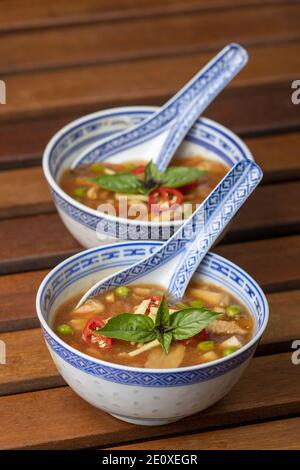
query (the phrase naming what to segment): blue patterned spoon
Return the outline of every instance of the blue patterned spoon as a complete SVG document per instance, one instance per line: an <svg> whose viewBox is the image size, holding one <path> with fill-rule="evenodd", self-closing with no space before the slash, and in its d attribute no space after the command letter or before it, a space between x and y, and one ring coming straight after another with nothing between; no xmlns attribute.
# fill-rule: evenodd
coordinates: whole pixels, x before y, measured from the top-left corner
<svg viewBox="0 0 300 470"><path fill-rule="evenodd" d="M248 59L247 51L237 44L229 44L217 55L173 97L155 113L141 123L128 130L123 131L114 136L93 144L83 151L72 163L72 170L80 166L108 159L113 162L140 160L153 161L158 167L160 171L164 171L167 167L178 147L196 120L203 111L245 65Z"/></svg>
<svg viewBox="0 0 300 470"><path fill-rule="evenodd" d="M93 285L81 299L77 306L78 307L89 298L110 289L135 282L146 284L159 284L169 292L170 296L175 302L182 298L191 277L206 254L224 229L261 180L263 173L257 164L249 160L244 160L237 163L228 173L209 196L196 210L193 214L172 237L152 254L141 261L117 273L105 278Z"/></svg>

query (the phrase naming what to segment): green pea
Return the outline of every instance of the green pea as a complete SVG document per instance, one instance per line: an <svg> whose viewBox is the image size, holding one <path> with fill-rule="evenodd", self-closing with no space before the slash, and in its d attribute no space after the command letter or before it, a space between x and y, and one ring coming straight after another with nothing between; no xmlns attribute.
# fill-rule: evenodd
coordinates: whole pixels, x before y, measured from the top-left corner
<svg viewBox="0 0 300 470"><path fill-rule="evenodd" d="M128 297L130 293L130 289L128 287L124 286L120 286L115 289L115 292L116 296L122 299L124 299Z"/></svg>
<svg viewBox="0 0 300 470"><path fill-rule="evenodd" d="M234 352L238 349L234 347L230 347L225 349L224 348L223 355L224 357L228 356L234 353Z"/></svg>
<svg viewBox="0 0 300 470"><path fill-rule="evenodd" d="M91 168L92 172L97 173L102 173L104 171L105 167L105 165L103 165L103 164L99 162L96 162L92 164L90 168Z"/></svg>
<svg viewBox="0 0 300 470"><path fill-rule="evenodd" d="M214 341L207 340L209 341L203 341L197 344L197 348L200 352L204 352L211 351L214 349L215 345Z"/></svg>
<svg viewBox="0 0 300 470"><path fill-rule="evenodd" d="M226 307L225 311L228 316L232 317L241 313L242 311L242 310L241 306L233 304Z"/></svg>
<svg viewBox="0 0 300 470"><path fill-rule="evenodd" d="M190 301L190 306L194 308L203 308L204 306L204 302L201 300L194 300Z"/></svg>
<svg viewBox="0 0 300 470"><path fill-rule="evenodd" d="M80 198L84 197L84 196L86 192L86 188L84 187L79 187L75 188L73 192L74 196Z"/></svg>
<svg viewBox="0 0 300 470"><path fill-rule="evenodd" d="M73 331L71 327L67 324L59 324L56 329L59 334L65 336L69 336L73 334Z"/></svg>

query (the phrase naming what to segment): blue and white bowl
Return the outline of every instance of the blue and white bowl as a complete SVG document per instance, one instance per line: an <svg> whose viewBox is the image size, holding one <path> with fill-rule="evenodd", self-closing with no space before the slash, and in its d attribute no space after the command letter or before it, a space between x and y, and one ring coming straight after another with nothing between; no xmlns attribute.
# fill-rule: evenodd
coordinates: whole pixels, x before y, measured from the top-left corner
<svg viewBox="0 0 300 470"><path fill-rule="evenodd" d="M115 108L87 115L71 123L62 129L51 139L46 148L43 157L43 169L56 207L64 223L73 236L86 248L92 247L124 240L167 240L181 224L180 221L160 223L124 219L104 214L84 205L72 198L60 188L59 181L64 170L70 167L72 162L79 154L83 150L92 143L100 140L139 123L154 112L158 108L137 106ZM254 160L249 150L241 140L233 133L219 124L208 119L202 118L197 120L177 152L182 157L194 155L202 155L208 159L222 161L231 168L237 161L247 158Z"/></svg>
<svg viewBox="0 0 300 470"><path fill-rule="evenodd" d="M254 335L251 341L231 355L211 363L176 369L147 369L130 367L111 363L91 357L73 348L62 341L51 328L51 319L57 308L69 298L87 289L97 280L138 261L151 253L160 246L161 242L147 241L149 242L126 242L94 248L80 253L62 262L47 275L39 289L36 303L38 315L49 351L60 373L73 390L85 400L96 407L101 409L122 420L143 425L159 425L172 422L198 412L212 405L228 393L235 384L249 363L268 322L268 305L262 290L250 276L233 263L213 253L209 253L202 262L195 276L221 286L229 291L247 306L254 319Z"/></svg>

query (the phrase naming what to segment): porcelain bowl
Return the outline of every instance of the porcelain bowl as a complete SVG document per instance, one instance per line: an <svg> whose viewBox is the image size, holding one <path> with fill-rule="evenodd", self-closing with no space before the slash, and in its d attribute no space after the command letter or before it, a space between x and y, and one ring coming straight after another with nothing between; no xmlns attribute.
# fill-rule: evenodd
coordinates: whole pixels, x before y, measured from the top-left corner
<svg viewBox="0 0 300 470"><path fill-rule="evenodd" d="M43 169L56 207L63 221L67 228L80 244L87 248L124 240L167 240L181 224L180 221L160 223L123 219L105 214L85 206L68 195L60 188L59 183L63 171L71 166L72 161L77 157L79 153L93 142L98 141L139 123L153 113L158 108L152 107L136 106L115 108L87 115L71 123L62 129L51 139L46 148L43 157ZM212 160L222 161L230 168L238 161L246 158L254 160L251 153L242 141L233 133L218 123L205 118L197 120L178 150L177 155L182 157L200 155Z"/></svg>
<svg viewBox="0 0 300 470"><path fill-rule="evenodd" d="M159 425L172 422L198 412L212 405L228 393L235 384L249 363L268 322L268 304L262 291L255 281L245 272L233 263L213 253L207 255L196 272L195 276L221 286L230 292L246 305L254 319L254 336L250 342L231 355L211 363L176 369L147 369L130 367L111 363L91 357L73 348L62 341L51 329L51 319L57 308L69 298L80 293L89 287L97 280L138 261L158 248L162 242L145 242L137 241L97 247L77 254L61 263L46 276L39 289L36 303L38 316L41 324L48 349L60 373L72 389L85 400L96 407L124 421L145 425Z"/></svg>

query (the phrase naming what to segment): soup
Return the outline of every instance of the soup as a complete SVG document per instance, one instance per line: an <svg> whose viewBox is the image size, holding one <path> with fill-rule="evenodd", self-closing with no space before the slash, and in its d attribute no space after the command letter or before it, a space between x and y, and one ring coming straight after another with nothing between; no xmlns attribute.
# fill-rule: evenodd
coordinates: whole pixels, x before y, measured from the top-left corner
<svg viewBox="0 0 300 470"><path fill-rule="evenodd" d="M63 190L78 201L89 207L118 217L141 220L158 221L180 220L188 218L199 204L206 198L228 171L228 167L218 161L210 160L200 157L175 158L169 168L163 173L159 172L156 166L151 161L148 165L143 161L128 162L121 164L110 164L96 163L81 167L75 170L66 170L62 176L60 183Z"/></svg>
<svg viewBox="0 0 300 470"><path fill-rule="evenodd" d="M232 354L250 341L253 335L253 320L246 308L228 292L216 286L193 280L188 287L185 296L179 304L171 305L167 293L160 286L150 285L136 285L122 286L88 300L80 308L75 309L80 296L68 301L55 313L52 326L56 333L69 345L88 355L110 362L135 367L164 369L191 366L213 361Z"/></svg>

